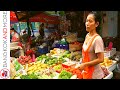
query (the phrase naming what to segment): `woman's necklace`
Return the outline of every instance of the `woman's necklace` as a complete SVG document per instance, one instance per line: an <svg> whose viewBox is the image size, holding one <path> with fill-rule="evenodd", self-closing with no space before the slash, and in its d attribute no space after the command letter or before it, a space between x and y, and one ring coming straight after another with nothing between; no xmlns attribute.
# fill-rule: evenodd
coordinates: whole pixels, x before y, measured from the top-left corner
<svg viewBox="0 0 120 90"><path fill-rule="evenodd" d="M93 36L97 35L95 34L92 36L88 35L85 41L85 44L88 45L88 44L91 40L93 37Z"/></svg>
<svg viewBox="0 0 120 90"><path fill-rule="evenodd" d="M86 46L90 41L92 37L87 37L85 41Z"/></svg>

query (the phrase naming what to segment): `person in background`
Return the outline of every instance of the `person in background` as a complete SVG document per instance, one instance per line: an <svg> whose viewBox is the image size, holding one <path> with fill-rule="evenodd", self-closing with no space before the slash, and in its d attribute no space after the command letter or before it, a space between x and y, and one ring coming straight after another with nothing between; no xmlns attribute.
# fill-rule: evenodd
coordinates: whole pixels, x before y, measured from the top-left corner
<svg viewBox="0 0 120 90"><path fill-rule="evenodd" d="M26 30L24 30L23 33L23 35L26 34Z"/></svg>
<svg viewBox="0 0 120 90"><path fill-rule="evenodd" d="M42 23L39 28L39 33L43 40L44 36L44 23Z"/></svg>
<svg viewBox="0 0 120 90"><path fill-rule="evenodd" d="M11 38L11 42L19 42L20 37L18 32L13 28L11 28L10 32Z"/></svg>
<svg viewBox="0 0 120 90"><path fill-rule="evenodd" d="M16 42L18 42L17 46L13 46L15 47L19 47L15 49L10 51L10 56L13 57L19 57L21 54L21 50L23 47L22 43L21 42L19 33L13 28L10 29L11 41L10 39L11 43Z"/></svg>
<svg viewBox="0 0 120 90"><path fill-rule="evenodd" d="M10 43L12 39L12 34L10 34Z"/></svg>
<svg viewBox="0 0 120 90"><path fill-rule="evenodd" d="M86 19L85 26L86 24L86 30L88 33L85 38L84 45L83 43L82 56L82 62L78 68L82 71L83 80L84 79L100 79L104 78L104 73L100 65L100 62L101 64L104 60L104 45L103 41L101 37L97 32L98 31L100 27L99 28L101 20L100 14L99 14L96 12L92 12L90 13L89 13Z"/></svg>

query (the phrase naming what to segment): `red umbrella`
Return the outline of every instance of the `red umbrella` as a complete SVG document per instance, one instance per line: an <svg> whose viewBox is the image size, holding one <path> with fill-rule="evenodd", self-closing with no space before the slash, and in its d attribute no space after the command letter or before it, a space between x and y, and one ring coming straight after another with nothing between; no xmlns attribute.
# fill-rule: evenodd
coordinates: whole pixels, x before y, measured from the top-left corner
<svg viewBox="0 0 120 90"><path fill-rule="evenodd" d="M59 17L58 16L54 16L48 15L44 13L41 13L35 16L30 18L29 21L32 22L40 22L52 24L59 24L60 20L59 22Z"/></svg>

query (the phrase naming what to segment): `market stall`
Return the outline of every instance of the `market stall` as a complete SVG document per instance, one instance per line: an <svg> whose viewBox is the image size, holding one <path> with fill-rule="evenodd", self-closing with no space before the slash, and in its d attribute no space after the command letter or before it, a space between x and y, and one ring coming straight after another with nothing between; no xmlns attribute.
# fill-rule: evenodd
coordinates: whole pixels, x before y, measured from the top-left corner
<svg viewBox="0 0 120 90"><path fill-rule="evenodd" d="M26 44L31 42L31 48L32 48L36 49L38 45L39 45L38 50L38 52L42 53L41 52L42 48L40 48L41 50L40 49L39 51L40 44L43 48L44 44L43 46L41 45L45 43L43 42L45 42L49 39L42 39L41 38L39 35L38 37L31 37L31 30L32 30L33 36L34 36L34 33L32 29L31 28L32 28L32 25L29 23L34 22L40 22L50 24L59 24L59 17L57 16L52 15L48 15L45 11L11 11L10 14L10 18L11 24L19 22L27 22L27 29L26 34L28 34L28 37L25 36L27 35L20 36L21 38L21 42L26 43ZM15 48L19 48L17 47L12 47L11 45L11 49ZM28 45L24 45L22 46L26 46ZM47 49L45 52L46 54ZM50 36L49 38L50 41ZM29 40L24 40L27 39ZM46 50L46 45L45 48ZM28 47L23 47L26 48ZM35 46L36 48L34 48ZM12 45L12 42L11 43Z"/></svg>
<svg viewBox="0 0 120 90"><path fill-rule="evenodd" d="M77 44L78 45L80 46L80 44L81 43L77 42L77 38L75 41L70 39L74 37L68 37L66 41L65 36L60 42L55 45L56 47L46 53L43 54L37 57L25 56L21 56L18 58L11 59L13 65L15 69L14 68L16 74L10 78L17 79L82 79L82 75L80 74L83 72L76 68L78 66L81 64L82 56L80 52L81 50L81 48L78 48ZM105 75L103 79L111 79L113 76L113 72L112 72L116 67L116 63L118 63L114 60L111 60L110 57L104 57L104 62L100 64L104 72L104 76ZM69 48L68 49L69 44L73 44L73 47ZM12 66L11 68L13 68Z"/></svg>
<svg viewBox="0 0 120 90"><path fill-rule="evenodd" d="M84 43L79 42L78 38L76 33L70 33L70 32L66 34L63 34L62 38L59 40L57 39L52 48L48 49L47 45L47 42L51 38L49 37L43 41L45 41L44 43L42 43L36 47L38 49L34 49L34 50L30 48L29 51L22 55L17 58L15 58L11 57L11 79L83 79L82 74L84 71L79 70L77 67L81 64L82 56L81 49L82 51L82 44ZM102 69L104 72L104 78L102 79L111 79L113 76L113 71L116 67L117 61L111 59L111 55L112 57L116 52L116 50L110 45L109 49L105 49L104 56L105 54L104 61L104 62L100 64ZM51 16L46 16L45 13L40 13L34 17L30 17L29 20L31 22L36 21L41 22L45 22L55 24L59 24L58 17L58 16L53 17ZM55 33L50 35L54 37L52 38L56 38L54 36L58 37L57 36L59 35ZM25 18L26 17L19 19L20 20L24 20ZM35 52L40 53L39 55L36 55ZM12 42L11 44L11 51L12 49ZM32 43L34 42L29 42ZM18 48L20 47L15 47ZM38 39L40 39L39 37ZM27 45L29 45L28 43ZM40 18L41 17L43 18Z"/></svg>

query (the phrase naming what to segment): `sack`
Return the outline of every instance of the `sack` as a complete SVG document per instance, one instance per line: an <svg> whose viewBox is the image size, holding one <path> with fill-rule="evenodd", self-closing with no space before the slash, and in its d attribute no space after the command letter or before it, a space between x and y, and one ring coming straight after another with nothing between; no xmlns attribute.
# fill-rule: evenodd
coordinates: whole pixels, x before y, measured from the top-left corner
<svg viewBox="0 0 120 90"><path fill-rule="evenodd" d="M66 37L66 41L69 43L76 42L77 40L77 34L73 33L72 33L67 36Z"/></svg>
<svg viewBox="0 0 120 90"><path fill-rule="evenodd" d="M69 51L80 51L82 48L82 44L81 43L79 44L69 44Z"/></svg>

